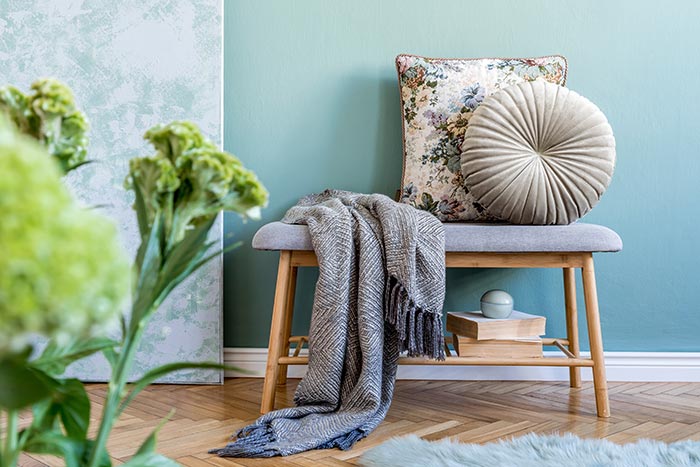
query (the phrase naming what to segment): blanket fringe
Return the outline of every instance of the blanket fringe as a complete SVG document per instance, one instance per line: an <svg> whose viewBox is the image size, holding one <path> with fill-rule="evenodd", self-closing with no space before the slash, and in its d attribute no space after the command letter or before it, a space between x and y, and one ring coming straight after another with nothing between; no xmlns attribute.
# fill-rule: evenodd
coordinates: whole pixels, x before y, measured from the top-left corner
<svg viewBox="0 0 700 467"><path fill-rule="evenodd" d="M338 448L342 450L347 450L351 449L354 444L358 441L366 436L366 434L363 430L359 429L355 429L346 434L334 439L327 442L317 447L317 449L327 449Z"/></svg>
<svg viewBox="0 0 700 467"><path fill-rule="evenodd" d="M228 444L223 448L209 450L208 453L217 455L220 457L236 457L240 458L267 457L271 457L279 455L286 455L276 450L266 448L267 444L277 441L270 424L263 425L251 425L239 431L236 435L237 439L233 442ZM367 434L363 429L356 429L316 447L316 449L329 449L338 448L342 450L350 450L356 442L364 438Z"/></svg>
<svg viewBox="0 0 700 467"><path fill-rule="evenodd" d="M262 425L251 425L240 430L236 435L237 439L233 442L228 444L223 448L209 450L208 453L217 455L221 457L271 457L281 454L276 450L269 449L265 447L277 440L270 424Z"/></svg>
<svg viewBox="0 0 700 467"><path fill-rule="evenodd" d="M416 305L408 294L406 288L392 275L387 282L385 293L385 320L396 329L398 335L400 351L407 351L409 357L426 356L436 360L445 360L444 339L442 328L442 317L440 312L428 311Z"/></svg>

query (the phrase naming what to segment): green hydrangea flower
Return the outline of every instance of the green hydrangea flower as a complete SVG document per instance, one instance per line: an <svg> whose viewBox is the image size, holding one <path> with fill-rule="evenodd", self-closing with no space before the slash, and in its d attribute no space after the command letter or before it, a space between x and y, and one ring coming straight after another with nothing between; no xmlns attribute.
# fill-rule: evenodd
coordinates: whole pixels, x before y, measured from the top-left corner
<svg viewBox="0 0 700 467"><path fill-rule="evenodd" d="M88 143L87 133L89 125L85 114L76 109L72 92L66 85L54 79L39 79L31 85L32 94L26 95L13 86L0 87L0 113L5 113L21 132L38 140L58 162L64 174L85 162Z"/></svg>
<svg viewBox="0 0 700 467"><path fill-rule="evenodd" d="M156 126L147 131L144 137L153 144L157 151L155 155L132 159L130 163L130 171L125 183L128 189L137 188L144 203L148 227L152 224L158 212L166 215L166 237L176 243L184 238L187 231L194 227L208 222L221 210L235 211L245 217L259 218L259 210L268 202L268 193L252 171L245 168L239 159L228 153L218 150L214 144L204 136L195 124L185 121L176 121L169 124Z"/></svg>
<svg viewBox="0 0 700 467"><path fill-rule="evenodd" d="M57 166L40 145L19 133L0 115L0 211L2 215L0 228L0 355L21 351L35 334L65 342L94 333L118 316L131 284L131 269L127 258L118 241L116 229L112 222L93 211L79 206L72 198L62 183Z"/></svg>

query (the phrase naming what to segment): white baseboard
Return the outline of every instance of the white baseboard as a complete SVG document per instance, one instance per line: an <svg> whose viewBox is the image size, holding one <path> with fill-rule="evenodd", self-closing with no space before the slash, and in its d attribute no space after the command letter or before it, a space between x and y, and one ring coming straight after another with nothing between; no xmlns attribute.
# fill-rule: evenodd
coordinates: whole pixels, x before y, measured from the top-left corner
<svg viewBox="0 0 700 467"><path fill-rule="evenodd" d="M700 382L700 352L605 352L607 376L609 381L639 382ZM399 367L398 379L441 380L518 380L563 381L568 379L568 368L554 367L522 367L452 366L404 365ZM236 376L263 377L267 358L267 348L224 348L224 364L247 370L249 373L226 372L227 377ZM289 377L294 378L303 377L307 366L289 366ZM592 379L590 368L582 368L582 378L587 381ZM545 352L545 356L562 355L557 351Z"/></svg>

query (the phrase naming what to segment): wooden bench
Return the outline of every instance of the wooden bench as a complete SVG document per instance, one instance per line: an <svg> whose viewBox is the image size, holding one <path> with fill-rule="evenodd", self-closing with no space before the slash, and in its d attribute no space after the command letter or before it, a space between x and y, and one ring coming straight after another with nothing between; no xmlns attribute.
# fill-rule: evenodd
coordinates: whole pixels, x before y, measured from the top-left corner
<svg viewBox="0 0 700 467"><path fill-rule="evenodd" d="M570 386L576 388L581 384L580 367L592 367L598 417L606 417L610 415L593 257L593 252L616 252L622 250L622 241L614 231L599 225L576 223L566 226L530 226L487 224L445 223L446 249L446 268L562 268L563 276L567 336L559 338L544 338L545 345L557 345L564 353L564 357L522 358L481 358L449 356L442 362L419 358L400 358L399 364L418 365L564 366L570 368ZM274 408L276 384L286 384L287 366L308 364L308 357L298 355L305 338L291 335L297 268L318 266L307 226L274 222L261 227L253 239L253 247L260 250L275 250L280 252L269 342L268 357L260 413L267 413ZM581 269L591 358L580 357L577 311L575 269ZM290 357L290 343L296 343L297 348Z"/></svg>

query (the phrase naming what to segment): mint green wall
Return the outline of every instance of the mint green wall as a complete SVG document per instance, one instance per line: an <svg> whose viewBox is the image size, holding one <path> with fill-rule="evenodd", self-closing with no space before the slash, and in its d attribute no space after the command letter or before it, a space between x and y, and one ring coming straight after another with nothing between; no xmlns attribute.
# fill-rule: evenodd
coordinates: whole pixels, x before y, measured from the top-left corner
<svg viewBox="0 0 700 467"><path fill-rule="evenodd" d="M276 220L302 195L329 187L392 194L399 184L401 171L401 131L394 57L402 52L442 57L532 56L559 52L570 59L569 86L598 104L608 117L617 137L618 157L616 173L607 194L585 220L614 227L625 240L623 253L598 255L596 263L605 347L611 351L700 351L700 274L696 265L700 254L700 135L697 108L700 98L700 62L698 58L700 2L686 1L494 1L357 0L351 1L237 1L225 2L225 145L257 172L272 193L263 221ZM260 223L243 224L229 216L225 228L246 245L225 257L225 345L241 347L265 347L267 343L277 259L276 253L252 251L249 242ZM446 309L474 309L483 290L495 287L509 289L520 309L547 315L549 334L564 334L561 272L556 270L464 270L449 272ZM308 322L315 271L302 272L295 332L303 332Z"/></svg>

